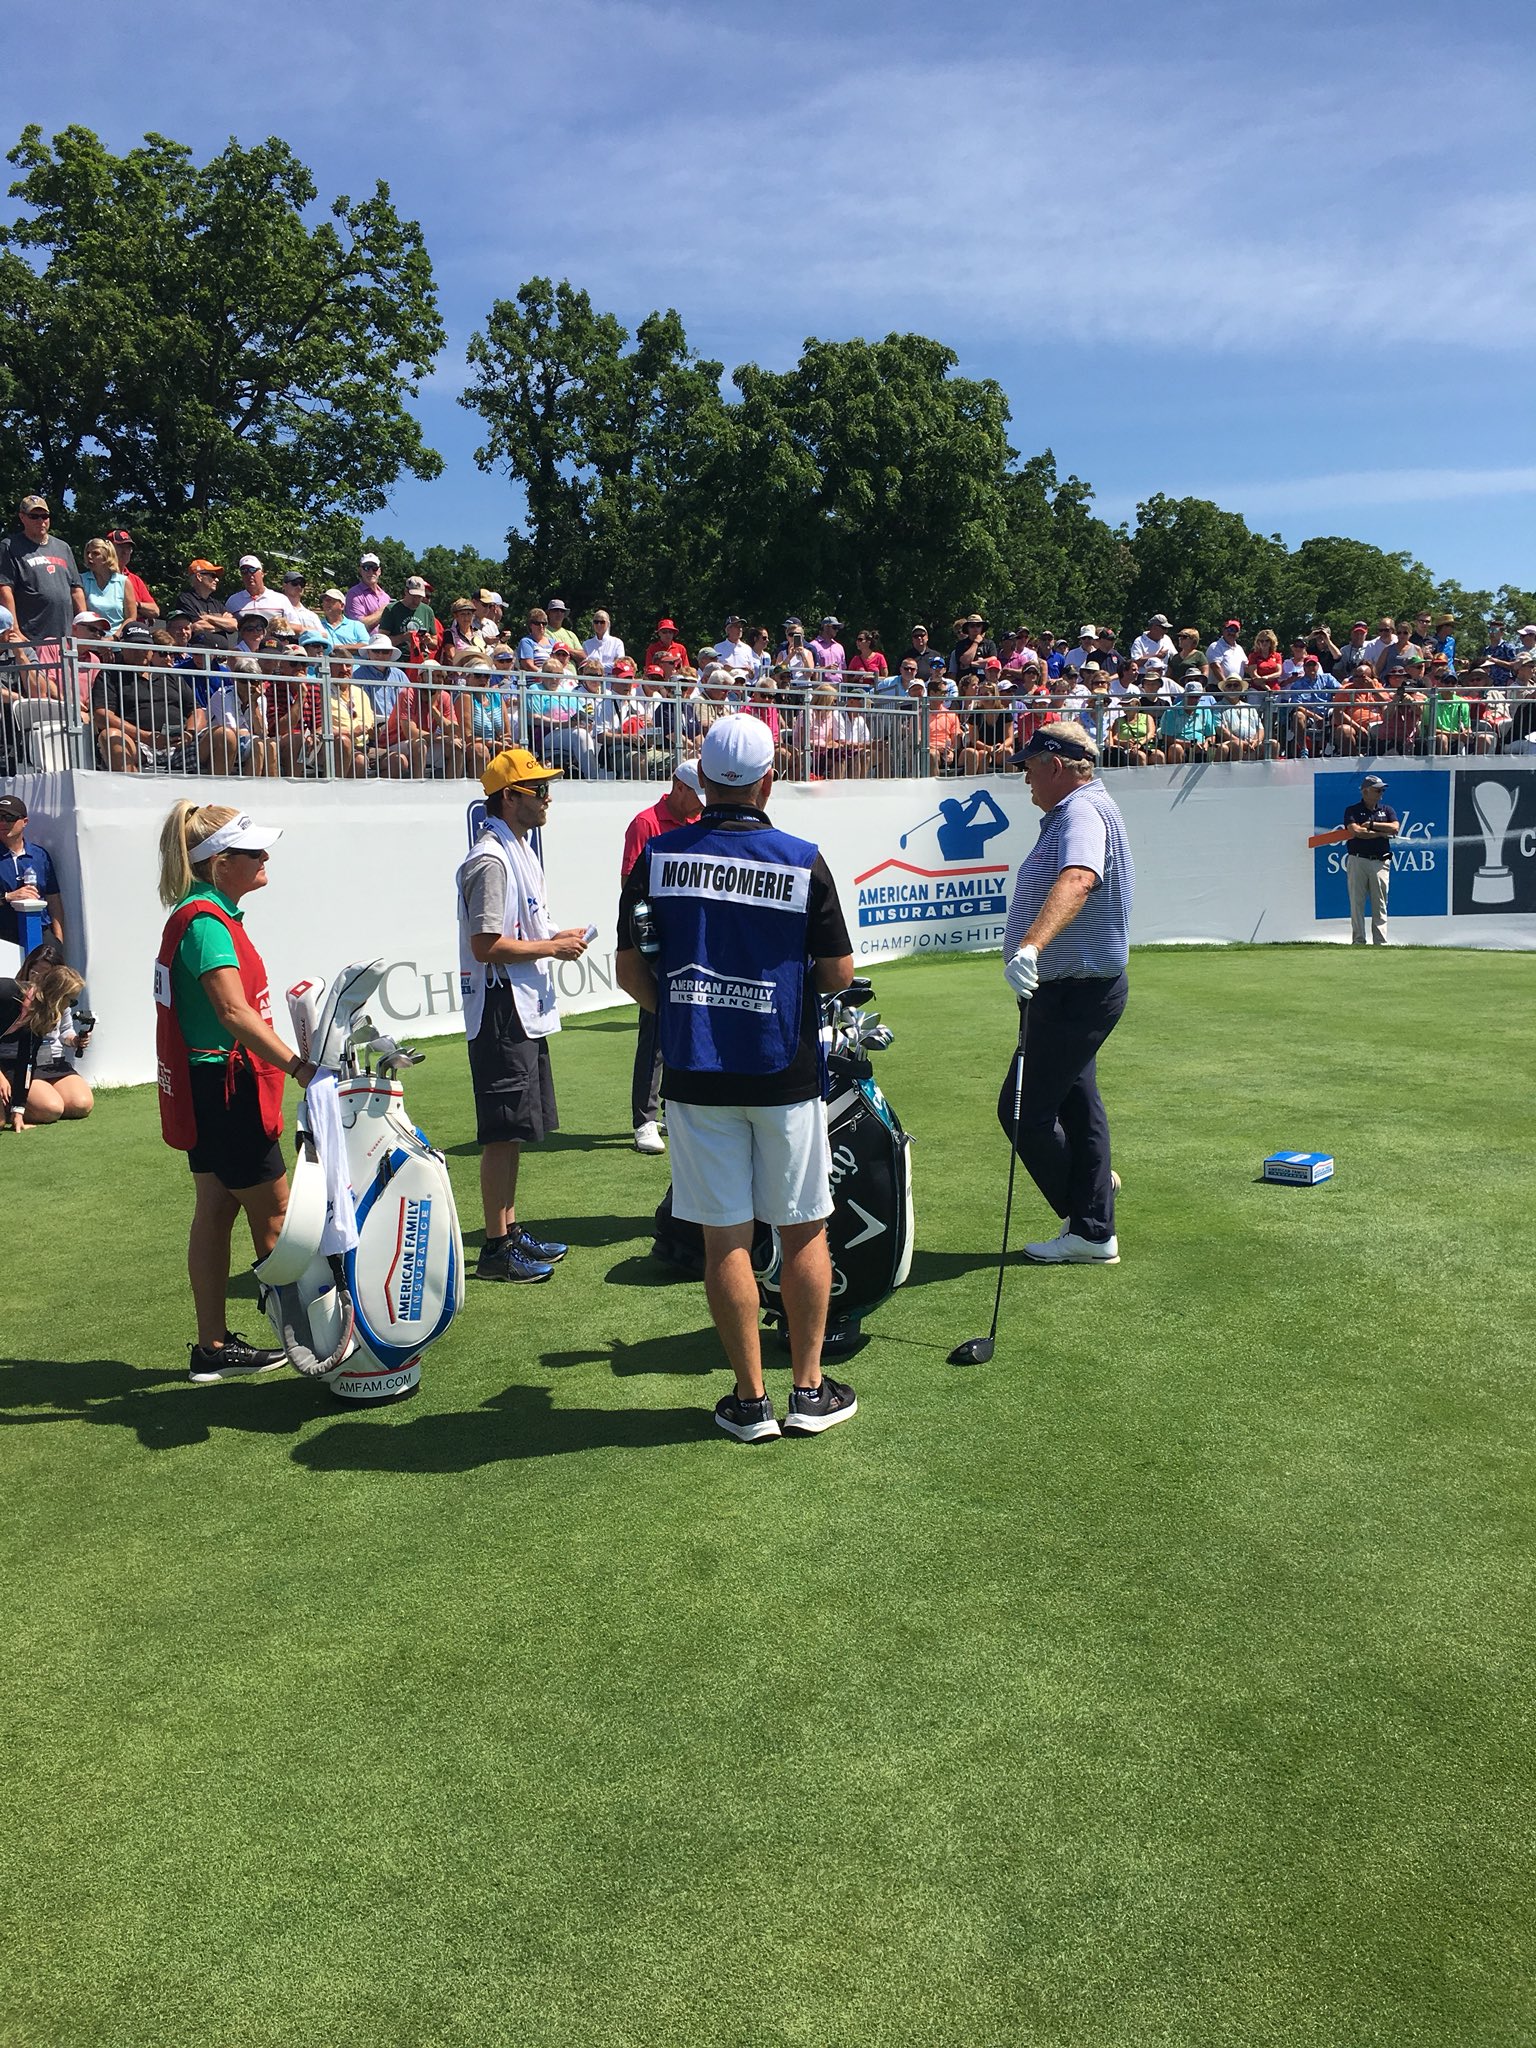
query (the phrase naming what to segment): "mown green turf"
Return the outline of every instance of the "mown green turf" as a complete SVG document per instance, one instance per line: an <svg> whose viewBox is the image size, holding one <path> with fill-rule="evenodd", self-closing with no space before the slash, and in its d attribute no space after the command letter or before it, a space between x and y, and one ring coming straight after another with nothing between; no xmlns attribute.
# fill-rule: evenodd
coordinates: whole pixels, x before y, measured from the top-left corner
<svg viewBox="0 0 1536 2048"><path fill-rule="evenodd" d="M1530 958L1511 955L1237 949L1138 956L1130 1011L1101 1062L1125 1185L1117 1270L1011 1270L995 1362L952 1370L944 1353L986 1327L1007 1157L991 1109L1012 1036L996 958L883 969L877 1001L899 1037L879 1073L915 1136L919 1246L910 1287L872 1320L856 1421L820 1440L738 1448L709 1424L723 1380L699 1289L660 1283L642 1254L667 1168L628 1149L628 1017L577 1024L555 1051L565 1133L526 1165L524 1215L576 1248L547 1288L478 1290L410 1405L344 1416L299 1379L202 1389L185 1384L187 1176L160 1144L148 1091L109 1094L88 1126L2 1138L7 1364L0 1373L5 1653L0 1719L0 2039L16 2048L674 2044L1235 2044L1529 2044L1536 2022L1532 1972ZM467 1226L478 1222L462 1045L435 1043L409 1099L451 1159ZM1279 1145L1333 1149L1338 1180L1314 1192L1257 1185L1260 1157ZM1018 1236L1055 1228L1026 1187Z"/></svg>

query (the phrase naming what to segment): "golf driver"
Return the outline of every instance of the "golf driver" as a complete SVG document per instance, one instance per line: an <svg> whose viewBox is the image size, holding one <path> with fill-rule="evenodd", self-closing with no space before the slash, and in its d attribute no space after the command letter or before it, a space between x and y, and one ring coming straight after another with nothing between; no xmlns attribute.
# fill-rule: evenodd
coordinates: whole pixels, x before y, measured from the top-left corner
<svg viewBox="0 0 1536 2048"><path fill-rule="evenodd" d="M1027 1036L1029 1005L1021 1001L1019 1031L1014 1062L1014 1088L1010 1142L1010 1156L1002 1236L993 1309L988 1335L961 1342L948 1356L948 1363L956 1365L989 1363L994 1354L1004 1277L1017 1161L1017 1137L1021 1107L1023 1067Z"/></svg>

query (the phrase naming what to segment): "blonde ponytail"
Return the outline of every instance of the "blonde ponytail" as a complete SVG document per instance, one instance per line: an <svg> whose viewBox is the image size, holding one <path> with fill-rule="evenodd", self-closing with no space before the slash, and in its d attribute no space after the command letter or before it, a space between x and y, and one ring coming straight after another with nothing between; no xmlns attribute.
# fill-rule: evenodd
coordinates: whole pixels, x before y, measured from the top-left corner
<svg viewBox="0 0 1536 2048"><path fill-rule="evenodd" d="M190 849L205 840L222 825L239 815L234 808L218 805L194 806L189 800L180 800L173 806L164 823L159 842L159 894L164 907L171 909L188 894L196 881L208 879L206 862L197 865L205 871L200 874L190 861Z"/></svg>

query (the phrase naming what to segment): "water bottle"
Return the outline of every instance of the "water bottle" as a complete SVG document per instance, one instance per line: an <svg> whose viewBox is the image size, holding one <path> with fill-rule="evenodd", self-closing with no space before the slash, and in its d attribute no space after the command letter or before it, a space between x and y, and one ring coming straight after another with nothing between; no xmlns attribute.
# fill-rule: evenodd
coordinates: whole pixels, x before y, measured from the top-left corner
<svg viewBox="0 0 1536 2048"><path fill-rule="evenodd" d="M648 900L643 898L635 903L631 915L631 930L636 948L644 957L653 958L659 951L659 934L656 927L654 911Z"/></svg>

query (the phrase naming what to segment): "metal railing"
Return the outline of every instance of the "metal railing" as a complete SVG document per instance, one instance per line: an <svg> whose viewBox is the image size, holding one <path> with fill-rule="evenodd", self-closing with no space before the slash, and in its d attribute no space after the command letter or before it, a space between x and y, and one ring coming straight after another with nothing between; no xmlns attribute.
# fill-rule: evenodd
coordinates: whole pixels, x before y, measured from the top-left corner
<svg viewBox="0 0 1536 2048"><path fill-rule="evenodd" d="M946 678L904 690L901 677L783 685L770 678L658 682L593 675L576 685L543 673L357 662L121 645L109 642L0 647L0 774L54 772L70 767L112 773L281 777L336 781L476 777L499 748L519 743L575 779L667 781L677 760L695 756L713 719L735 709L752 710L774 730L778 777L798 781L1008 773L1029 735L1051 719L1072 718L1094 735L1109 768L1350 756L1469 754L1536 750L1536 698L1501 692L1252 690L1191 701L1091 695L1064 680L1035 696L959 690Z"/></svg>

